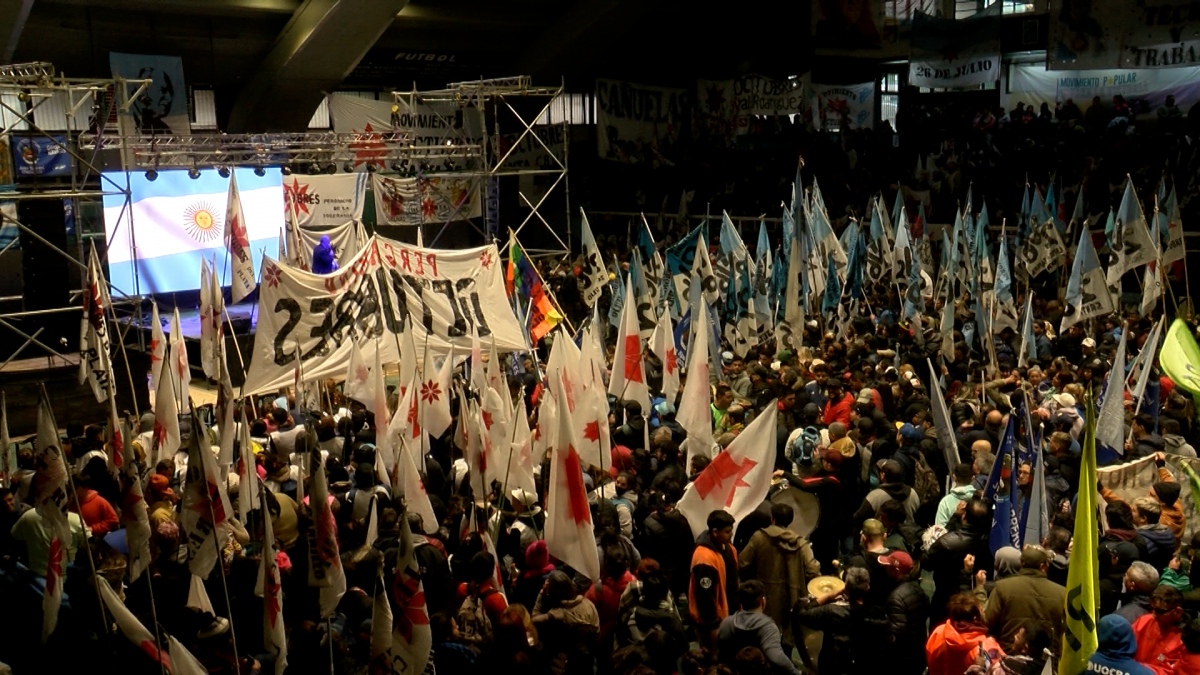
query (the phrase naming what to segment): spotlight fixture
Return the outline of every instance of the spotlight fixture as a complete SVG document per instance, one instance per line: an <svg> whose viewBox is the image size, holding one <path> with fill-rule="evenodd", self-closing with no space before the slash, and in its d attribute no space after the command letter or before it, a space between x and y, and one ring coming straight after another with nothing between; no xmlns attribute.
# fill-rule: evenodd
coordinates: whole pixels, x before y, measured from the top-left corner
<svg viewBox="0 0 1200 675"><path fill-rule="evenodd" d="M194 180L200 178L201 173L197 166L193 165L188 171L188 177Z"/></svg>
<svg viewBox="0 0 1200 675"><path fill-rule="evenodd" d="M285 164L281 166L281 171L282 175L292 175L292 169L289 164Z"/></svg>
<svg viewBox="0 0 1200 675"><path fill-rule="evenodd" d="M230 170L228 166L222 166L218 168L218 173L221 178L229 179L230 175Z"/></svg>
<svg viewBox="0 0 1200 675"><path fill-rule="evenodd" d="M366 166L366 171L369 173L374 173L376 172L378 167L373 163L368 163Z"/></svg>
<svg viewBox="0 0 1200 675"><path fill-rule="evenodd" d="M337 166L335 162L331 161L326 165L324 170L326 174L333 174L337 173Z"/></svg>
<svg viewBox="0 0 1200 675"><path fill-rule="evenodd" d="M266 171L264 167L260 165L260 166L255 167L254 172L256 176L261 177L265 176Z"/></svg>
<svg viewBox="0 0 1200 675"><path fill-rule="evenodd" d="M346 173L350 173L354 171L354 166L353 161L347 160L343 163L342 168Z"/></svg>
<svg viewBox="0 0 1200 675"><path fill-rule="evenodd" d="M151 182L155 181L158 177L158 172L154 169L150 169L145 172L145 179Z"/></svg>
<svg viewBox="0 0 1200 675"><path fill-rule="evenodd" d="M314 161L309 166L307 172L312 175L320 174L322 169L318 163Z"/></svg>
<svg viewBox="0 0 1200 675"><path fill-rule="evenodd" d="M405 168L406 163L403 163L398 160L394 160L390 166L393 171L398 173L402 172Z"/></svg>

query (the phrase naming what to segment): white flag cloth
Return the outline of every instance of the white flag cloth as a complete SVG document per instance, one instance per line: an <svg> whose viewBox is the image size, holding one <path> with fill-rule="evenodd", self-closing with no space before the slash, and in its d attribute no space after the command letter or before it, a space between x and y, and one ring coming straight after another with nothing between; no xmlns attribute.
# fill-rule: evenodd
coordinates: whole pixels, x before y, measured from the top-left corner
<svg viewBox="0 0 1200 675"><path fill-rule="evenodd" d="M489 486L494 480L503 483L505 478L503 466L500 461L497 450L509 444L511 438L510 423L511 408L506 408L499 394L494 390L488 388L482 393L480 411L482 435L487 453L488 462L485 480Z"/></svg>
<svg viewBox="0 0 1200 675"><path fill-rule="evenodd" d="M190 367L185 344L181 329L178 307L176 307L172 318L170 340L170 363L174 371L173 376L177 386L181 412L186 413L190 410L189 394L191 375Z"/></svg>
<svg viewBox="0 0 1200 675"><path fill-rule="evenodd" d="M203 373L210 378L216 378L218 374L215 359L216 325L213 319L213 304L211 279L215 273L210 269L208 261L202 258L200 272L199 307L201 330L200 342L201 362Z"/></svg>
<svg viewBox="0 0 1200 675"><path fill-rule="evenodd" d="M264 617L264 648L275 656L275 675L282 675L287 665L287 646L282 607L283 597L281 585L281 576L277 560L279 550L273 531L272 517L263 517L264 529L264 539L258 577L254 593L263 599Z"/></svg>
<svg viewBox="0 0 1200 675"><path fill-rule="evenodd" d="M687 453L689 465L692 457L696 455L711 457L713 452L713 439L711 397L711 364L709 352L709 342L711 335L711 328L707 305L700 302L698 317L693 321L693 336L688 351L688 365L687 378L675 420L687 431Z"/></svg>
<svg viewBox="0 0 1200 675"><path fill-rule="evenodd" d="M1186 249L1180 211L1174 186L1168 194L1165 202L1160 205L1160 218L1165 218L1167 222L1167 239L1162 251L1162 265L1169 265L1174 262L1186 258Z"/></svg>
<svg viewBox="0 0 1200 675"><path fill-rule="evenodd" d="M558 430L558 417L560 408L554 396L546 388L538 401L537 426L533 432L532 461L534 465L540 464L550 452L556 441Z"/></svg>
<svg viewBox="0 0 1200 675"><path fill-rule="evenodd" d="M224 326L225 306L223 292L219 276L216 271L215 260L210 266L210 280L212 309L210 319L212 323L212 330L214 337L211 347L213 351L213 357L219 368L224 352Z"/></svg>
<svg viewBox="0 0 1200 675"><path fill-rule="evenodd" d="M375 413L375 403L374 380L371 376L371 370L364 356L361 346L355 341L350 353L350 359L345 379L344 393L347 398L359 401L370 412Z"/></svg>
<svg viewBox="0 0 1200 675"><path fill-rule="evenodd" d="M369 653L372 673L382 673L411 672L415 675L416 671L410 669L398 671L393 666L406 664L397 664L393 661L391 652L393 644L393 616L387 591L387 585L381 575L377 582L377 587L373 598L372 621L372 630L370 638ZM374 504L372 504L372 520L375 512Z"/></svg>
<svg viewBox="0 0 1200 675"><path fill-rule="evenodd" d="M310 542L309 586L319 586L319 599L320 617L325 618L332 616L337 605L347 589L347 581L341 561L335 522L330 503L324 463L321 459L321 452L308 453L311 464L311 491L309 499L312 516L313 537Z"/></svg>
<svg viewBox="0 0 1200 675"><path fill-rule="evenodd" d="M152 461L156 463L164 460L171 461L181 445L175 374L174 367L165 367L161 371L156 392L154 411L155 417L153 440L154 451ZM173 348L164 352L164 356L172 354Z"/></svg>
<svg viewBox="0 0 1200 675"><path fill-rule="evenodd" d="M555 443L552 448L551 477L546 508L547 514L545 536L549 553L593 581L600 578L600 568L587 492L583 479L583 464L576 449L575 428L565 410L565 390L561 377L549 383L559 406Z"/></svg>
<svg viewBox="0 0 1200 675"><path fill-rule="evenodd" d="M1114 311L1113 298L1106 286L1103 272L1089 232L1085 229L1081 234L1066 291L1065 300L1066 307L1059 331L1064 333L1067 328L1074 324L1096 316L1103 316Z"/></svg>
<svg viewBox="0 0 1200 675"><path fill-rule="evenodd" d="M649 390L646 382L638 320L635 302L627 301L622 310L621 326L618 334L608 392L623 401L637 401L646 411L649 401ZM633 298L631 277L627 276L625 298Z"/></svg>
<svg viewBox="0 0 1200 675"><path fill-rule="evenodd" d="M112 377L110 343L106 315L109 305L108 288L93 245L90 251L86 283L83 295L83 311L81 319L80 346L79 385L88 380L98 403L108 400Z"/></svg>
<svg viewBox="0 0 1200 675"><path fill-rule="evenodd" d="M662 391L665 399L673 405L679 388L680 378L673 331L669 312L663 312L660 316L655 330L650 339L650 348L662 363Z"/></svg>
<svg viewBox="0 0 1200 675"><path fill-rule="evenodd" d="M161 369L166 355L167 343L160 318L157 304L152 301L151 342L149 346L150 356L150 390L157 392Z"/></svg>
<svg viewBox="0 0 1200 675"><path fill-rule="evenodd" d="M171 675L208 675L208 670L173 636L167 634L166 638L170 654L172 667L170 671Z"/></svg>
<svg viewBox="0 0 1200 675"><path fill-rule="evenodd" d="M951 467L957 466L960 461L950 416L943 392L936 376L939 371L934 370L931 360L927 359L931 379L930 394L934 424L937 432L938 444L943 453L946 464Z"/></svg>
<svg viewBox="0 0 1200 675"><path fill-rule="evenodd" d="M421 409L421 425L431 438L438 438L449 428L452 422L449 399L454 356L452 348L439 369L433 368L433 358L430 350L426 348L422 375L423 379L418 392Z"/></svg>
<svg viewBox="0 0 1200 675"><path fill-rule="evenodd" d="M375 416L376 444L376 453L375 468L380 484L386 485L390 484L389 474L395 465L392 437L386 432L390 420L387 399L386 381L383 365L380 359L380 350L377 343L374 355L374 364L371 372L373 403L372 407Z"/></svg>
<svg viewBox="0 0 1200 675"><path fill-rule="evenodd" d="M233 513L225 487L225 477L219 473L216 460L207 441L209 435L197 416L192 416L192 433L189 446L188 469L182 498L181 513L182 529L186 536L190 571L201 579L206 579L219 559L220 550L224 547L229 526L227 521Z"/></svg>
<svg viewBox="0 0 1200 675"><path fill-rule="evenodd" d="M1128 331L1123 329L1108 377L1103 401L1096 419L1095 430L1095 442L1109 447L1120 455L1124 455L1124 397L1126 389L1125 383L1126 337Z"/></svg>
<svg viewBox="0 0 1200 675"><path fill-rule="evenodd" d="M464 396L457 386L460 412L457 431L461 434L465 442L464 457L467 463L472 491L476 499L482 499L489 491L486 477L490 472L490 441L484 431L484 426L478 403Z"/></svg>
<svg viewBox="0 0 1200 675"><path fill-rule="evenodd" d="M1151 262L1144 268L1143 287L1143 294L1139 309L1141 317L1148 317L1163 295L1161 267L1155 262Z"/></svg>
<svg viewBox="0 0 1200 675"><path fill-rule="evenodd" d="M131 611L127 608L104 578L97 574L92 578L104 603L105 608L112 617L122 635L153 660L165 667L167 672L174 673L170 656L160 649L154 634L141 623Z"/></svg>
<svg viewBox="0 0 1200 675"><path fill-rule="evenodd" d="M72 534L67 513L69 488L68 483L68 471L64 461L57 428L46 391L43 385L40 389L37 422L35 474L31 488L34 506L41 519L49 540L43 600L43 619L42 642L46 642L55 629L61 603Z"/></svg>
<svg viewBox="0 0 1200 675"><path fill-rule="evenodd" d="M576 428L581 430L578 440L580 444L579 452L582 458L590 463L593 457L598 458L597 466L608 472L611 465L611 431L609 423L609 406L604 381L605 366L603 349L598 336L597 325L594 321L584 331L580 356L580 367L586 370L576 376L583 379L584 386L583 399L575 417Z"/></svg>
<svg viewBox="0 0 1200 675"><path fill-rule="evenodd" d="M422 673L429 661L432 647L432 637L426 603L418 565L415 556L411 531L405 519L400 520L400 537L393 590L395 606L392 628L392 643L386 667L392 668L388 672L411 673L415 674Z"/></svg>
<svg viewBox="0 0 1200 675"><path fill-rule="evenodd" d="M253 450L248 421L243 413L240 427L239 442L240 448L238 506L240 520L243 525L249 525L250 511L261 509L261 497L259 491L259 479L257 471L257 461Z"/></svg>
<svg viewBox="0 0 1200 675"><path fill-rule="evenodd" d="M594 306L608 282L608 274L599 248L596 242L586 215L581 208L582 227L581 236L582 258L581 269L577 282L580 294L585 303L589 308Z"/></svg>
<svg viewBox="0 0 1200 675"><path fill-rule="evenodd" d="M729 446L714 457L709 465L688 488L677 507L678 511L686 517L696 537L705 530L708 516L713 510L725 510L738 522L762 503L770 487L775 460L777 414L765 414L759 416L737 436ZM768 411L775 410L775 400L762 408Z"/></svg>
<svg viewBox="0 0 1200 675"><path fill-rule="evenodd" d="M536 495L537 490L533 472L532 455L532 435L528 419L525 397L521 396L518 401L512 424L513 435L507 449L499 448L496 455L498 464L501 464L508 477L507 482L510 491L519 488Z"/></svg>
<svg viewBox="0 0 1200 675"><path fill-rule="evenodd" d="M255 290L256 284L246 220L243 211L235 176L231 172L224 232L225 245L228 251L232 269L231 284L231 299L234 304L240 302Z"/></svg>
<svg viewBox="0 0 1200 675"><path fill-rule="evenodd" d="M1107 271L1106 279L1108 286L1113 287L1118 285L1123 274L1157 258L1157 251L1150 237L1146 219L1133 187L1131 179L1127 179L1122 200L1116 215L1110 248L1113 256Z"/></svg>
<svg viewBox="0 0 1200 675"><path fill-rule="evenodd" d="M125 453L121 483L121 519L125 529L128 551L128 571L131 582L137 580L148 567L151 561L150 541L152 533L148 517L148 507L145 501L140 477L132 459L132 433L126 423L122 422L120 434L121 448L113 451Z"/></svg>
<svg viewBox="0 0 1200 675"><path fill-rule="evenodd" d="M439 524L415 463L413 450L409 448L402 448L397 450L396 465L393 482L393 492L397 499L402 499L406 512L415 513L421 516L425 534L432 534L437 532Z"/></svg>
<svg viewBox="0 0 1200 675"><path fill-rule="evenodd" d="M704 301L709 304L715 303L720 297L720 291L717 278L709 255L708 242L704 237L697 237L696 250L689 279L697 279L701 282Z"/></svg>
<svg viewBox="0 0 1200 675"><path fill-rule="evenodd" d="M219 372L219 388L217 404L215 410L219 427L219 446L218 465L224 470L228 470L233 464L233 449L236 433L235 414L238 404L236 400L223 345L218 341L216 358Z"/></svg>
<svg viewBox="0 0 1200 675"><path fill-rule="evenodd" d="M419 377L414 373L411 379L406 382L401 379L401 389L403 393L387 430L393 441L399 440L399 444L393 443L393 453L398 457L401 453L409 452L418 457L422 454L422 437L423 431L420 424L419 395L420 383ZM394 474L393 481L398 480Z"/></svg>

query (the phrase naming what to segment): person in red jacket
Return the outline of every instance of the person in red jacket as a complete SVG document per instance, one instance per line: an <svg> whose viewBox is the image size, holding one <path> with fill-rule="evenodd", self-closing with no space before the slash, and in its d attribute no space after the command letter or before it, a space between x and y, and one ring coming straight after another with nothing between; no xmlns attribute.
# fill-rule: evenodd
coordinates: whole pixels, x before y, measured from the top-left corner
<svg viewBox="0 0 1200 675"><path fill-rule="evenodd" d="M619 547L613 547L605 552L605 569L599 582L589 587L585 595L595 606L599 617L600 629L599 640L601 654L612 647L611 639L618 616L621 598L627 586L635 580L628 568L628 559L623 549Z"/></svg>
<svg viewBox="0 0 1200 675"><path fill-rule="evenodd" d="M839 380L830 378L826 384L827 401L824 406L822 420L824 425L828 426L835 422L842 422L848 429L851 425L851 413L855 405L855 397L845 391L843 383Z"/></svg>
<svg viewBox="0 0 1200 675"><path fill-rule="evenodd" d="M1158 675L1173 675L1179 671L1178 665L1186 655L1180 624L1183 619L1183 600L1181 592L1170 586L1160 585L1152 593L1150 603L1151 613L1142 616L1133 623L1133 630L1137 644L1135 660L1154 671Z"/></svg>
<svg viewBox="0 0 1200 675"><path fill-rule="evenodd" d="M119 518L111 504L94 490L89 487L86 479L78 477L74 482L77 500L72 500L70 507L72 511L77 511L91 531L93 536L101 537L115 530L120 528Z"/></svg>

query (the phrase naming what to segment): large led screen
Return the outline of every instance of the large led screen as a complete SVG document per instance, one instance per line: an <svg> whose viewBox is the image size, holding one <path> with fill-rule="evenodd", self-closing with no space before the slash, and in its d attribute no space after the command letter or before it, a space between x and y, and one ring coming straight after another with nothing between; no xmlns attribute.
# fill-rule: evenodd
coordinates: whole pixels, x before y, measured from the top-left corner
<svg viewBox="0 0 1200 675"><path fill-rule="evenodd" d="M223 236L230 179L221 177L218 171L207 168L195 179L189 178L187 170L160 170L152 182L141 172L129 172L131 209L122 194L106 195L103 200L111 284L125 293L158 294L199 289L201 258L214 261L223 285L229 285L230 271ZM264 251L273 257L277 254L279 232L284 224L282 177L279 169L268 169L263 177L248 168L240 168L235 173L250 241L256 277ZM125 185L126 173L105 173L113 182L104 181L104 185Z"/></svg>

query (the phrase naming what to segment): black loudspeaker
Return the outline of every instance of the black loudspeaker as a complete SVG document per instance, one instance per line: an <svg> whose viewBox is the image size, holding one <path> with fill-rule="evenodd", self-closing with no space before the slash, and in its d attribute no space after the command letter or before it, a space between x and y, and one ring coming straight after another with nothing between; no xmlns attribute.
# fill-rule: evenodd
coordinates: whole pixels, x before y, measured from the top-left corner
<svg viewBox="0 0 1200 675"><path fill-rule="evenodd" d="M22 252L22 262L24 307L25 311L61 309L69 306L71 283L79 284L80 273L70 268L71 263L63 254L68 246L63 201L58 199L26 199L18 202L18 220L39 236L35 237L24 229L20 229L19 240ZM45 328L38 340L56 350L71 351L77 349L79 313L57 312L32 317L19 321L19 326L31 335L39 328ZM30 356L42 351L36 349Z"/></svg>

